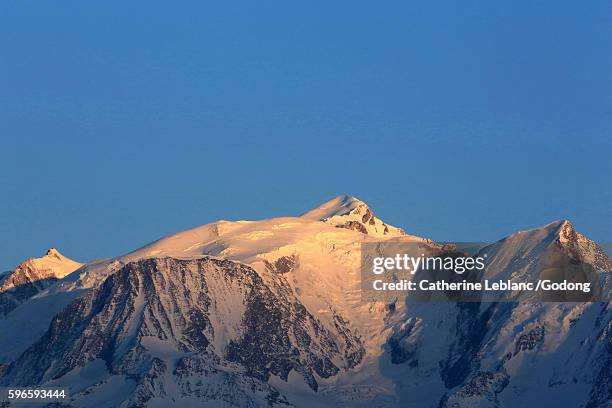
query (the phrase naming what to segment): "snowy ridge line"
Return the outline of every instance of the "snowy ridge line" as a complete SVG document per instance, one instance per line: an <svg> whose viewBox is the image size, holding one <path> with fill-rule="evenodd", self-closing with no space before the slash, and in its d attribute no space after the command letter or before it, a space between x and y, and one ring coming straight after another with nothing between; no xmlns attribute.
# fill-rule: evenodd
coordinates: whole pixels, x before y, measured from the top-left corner
<svg viewBox="0 0 612 408"><path fill-rule="evenodd" d="M158 407L162 406L285 407L367 407L510 408L533 405L608 408L612 402L608 376L612 365L612 310L610 302L583 303L503 302L418 303L395 298L385 302L361 302L361 245L392 241L412 243L436 252L447 246L409 234L380 220L366 204L354 197L340 196L299 217L285 217L254 221L219 221L169 235L124 255L86 263L30 296L0 319L0 385L33 385L70 388L69 407ZM471 246L470 254L488 253L487 279L526 282L539 278L538 260L558 254L601 271L610 270L612 263L600 246L577 232L569 222L562 220L506 237L485 247Z"/></svg>

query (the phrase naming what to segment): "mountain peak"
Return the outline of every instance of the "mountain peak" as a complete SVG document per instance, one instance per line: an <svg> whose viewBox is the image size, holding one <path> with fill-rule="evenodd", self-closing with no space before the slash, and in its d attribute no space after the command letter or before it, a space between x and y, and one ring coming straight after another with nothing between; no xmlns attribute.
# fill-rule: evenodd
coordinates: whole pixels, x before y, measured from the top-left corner
<svg viewBox="0 0 612 408"><path fill-rule="evenodd" d="M558 225L555 232L558 238L557 238L560 243L584 243L590 240L578 232L576 230L569 220L564 219L557 222Z"/></svg>
<svg viewBox="0 0 612 408"><path fill-rule="evenodd" d="M60 253L55 247L52 247L46 251L45 255L39 258L31 258L20 265L28 265L32 268L39 271L45 270L50 272L55 278L61 278L82 266L82 263L73 260Z"/></svg>
<svg viewBox="0 0 612 408"><path fill-rule="evenodd" d="M62 254L54 247L52 247L46 252L45 256L48 257L50 257L58 259L60 259L64 258Z"/></svg>
<svg viewBox="0 0 612 408"><path fill-rule="evenodd" d="M369 208L364 202L353 196L344 194L336 197L309 211L300 217L304 218L323 221L334 216L343 216L348 214L359 207Z"/></svg>
<svg viewBox="0 0 612 408"><path fill-rule="evenodd" d="M0 316L5 315L30 298L48 287L58 280L80 268L83 264L63 256L56 248L52 247L47 251L45 255L39 258L31 258L19 264L15 269L4 276L0 281Z"/></svg>
<svg viewBox="0 0 612 408"><path fill-rule="evenodd" d="M383 237L402 236L407 234L400 228L394 227L385 223L375 216L374 212L364 202L353 196L344 195L340 195L324 203L318 207L302 215L302 218L324 222L338 228L344 228L354 230L364 234Z"/></svg>
<svg viewBox="0 0 612 408"><path fill-rule="evenodd" d="M541 230L545 230L547 234L555 239L559 242L564 243L574 241L585 241L588 239L582 235L583 234L578 233L574 227L568 219L560 219L552 222L542 227L541 226Z"/></svg>

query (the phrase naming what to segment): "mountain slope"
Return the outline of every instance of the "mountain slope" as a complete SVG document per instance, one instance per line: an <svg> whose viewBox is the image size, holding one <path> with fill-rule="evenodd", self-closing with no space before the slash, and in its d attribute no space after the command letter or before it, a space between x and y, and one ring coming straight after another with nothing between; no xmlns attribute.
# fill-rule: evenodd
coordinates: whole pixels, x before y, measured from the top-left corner
<svg viewBox="0 0 612 408"><path fill-rule="evenodd" d="M290 372L295 371L312 390L318 390L318 378L326 378L354 367L360 362L364 352L360 341L339 318L333 328L324 327L295 297L282 276L270 276L266 283L256 271L243 264L205 257L197 260L178 260L170 258L148 259L129 264L107 278L103 284L72 303L54 319L48 332L7 369L1 383L14 385L45 384L59 386L65 380L94 364L103 365L94 381L73 392L76 406L91 393L114 382L113 375L134 381L133 389L124 396L123 406L140 406L151 399L166 400L197 399L200 391L208 402L216 400L234 406L244 406L248 403L276 403L284 405L287 401L267 382L273 375L287 382Z"/></svg>
<svg viewBox="0 0 612 408"><path fill-rule="evenodd" d="M431 304L408 304L402 315L393 317L394 329L387 346L387 352L396 372L400 388L431 390L432 407L509 407L532 406L536 400L540 407L575 406L608 407L612 400L609 385L612 308L609 301L588 303L572 302L540 302L535 299L524 298L519 302L499 302ZM486 277L490 279L509 279L517 282L535 279L543 273L540 260L549 259L552 252L561 269L568 265L581 270L590 268L601 274L612 269L612 264L596 244L576 232L568 221L558 221L539 228L514 234L482 249L478 255L488 255Z"/></svg>

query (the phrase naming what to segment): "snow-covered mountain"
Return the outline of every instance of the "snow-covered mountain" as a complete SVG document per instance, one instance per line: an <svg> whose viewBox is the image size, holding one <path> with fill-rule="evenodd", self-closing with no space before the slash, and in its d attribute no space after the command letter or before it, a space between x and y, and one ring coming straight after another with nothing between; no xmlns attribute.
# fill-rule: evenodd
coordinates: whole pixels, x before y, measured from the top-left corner
<svg viewBox="0 0 612 408"><path fill-rule="evenodd" d="M604 271L612 270L612 263L600 246L577 232L568 220L562 220L553 222L542 227L516 233L480 250L481 254L488 254L492 258L487 267L488 277L494 277L503 271L507 274L513 274L517 275L527 267L532 267L536 265L538 260L548 251L555 249L563 250L568 258L588 264L593 266L595 270Z"/></svg>
<svg viewBox="0 0 612 408"><path fill-rule="evenodd" d="M398 366L396 373L400 388L432 390L432 397L443 395L439 401L439 408L460 407L609 407L612 402L610 388L612 353L612 311L610 302L572 303L536 302L538 301L426 304L414 304L408 299L408 305L401 315L392 317L394 332L386 346L391 359ZM591 267L599 273L612 272L612 264L598 245L576 232L568 221L557 221L539 228L514 234L480 250L479 255L488 255L486 278L519 282L533 279L543 271L539 260L550 259L552 254L562 260L560 265ZM608 291L602 298L610 299L610 285L606 285Z"/></svg>
<svg viewBox="0 0 612 408"><path fill-rule="evenodd" d="M0 385L39 385L70 388L70 407L238 406L495 407L554 406L608 407L610 403L611 320L610 302L582 303L501 302L443 303L404 302L393 304L362 302L359 266L361 243L389 240L414 243L434 251L443 247L430 240L413 236L380 220L366 204L354 197L340 196L301 216L252 221L219 221L168 236L122 256L76 266L7 313L0 326ZM564 221L512 235L479 250L488 257L487 275L493 278L526 279L538 271L538 262L553 251L601 273L612 270L612 264L596 244L576 232L569 222ZM30 326L10 337L27 317Z"/></svg>
<svg viewBox="0 0 612 408"><path fill-rule="evenodd" d="M56 248L50 248L43 257L37 258L32 258L18 265L14 271L6 273L0 277L0 316L5 315L14 309L28 299L50 286L58 280L64 277L82 266L82 264L66 257L58 252Z"/></svg>

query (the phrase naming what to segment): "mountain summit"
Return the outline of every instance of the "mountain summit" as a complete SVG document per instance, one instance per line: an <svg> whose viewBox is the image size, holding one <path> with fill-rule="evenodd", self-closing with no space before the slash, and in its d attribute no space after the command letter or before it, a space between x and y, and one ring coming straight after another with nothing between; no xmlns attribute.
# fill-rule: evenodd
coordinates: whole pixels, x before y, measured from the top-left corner
<svg viewBox="0 0 612 408"><path fill-rule="evenodd" d="M306 218L310 219L323 221L334 216L342 216L347 215L358 207L367 207L367 205L362 201L355 197L343 194L336 197L309 211L302 215L302 218Z"/></svg>
<svg viewBox="0 0 612 408"><path fill-rule="evenodd" d="M345 228L353 230L376 237L389 237L406 235L405 231L400 228L389 225L384 222L375 216L374 212L362 201L355 197L346 195L340 195L309 211L301 216L301 218L312 220L317 220L325 222L339 228Z"/></svg>
<svg viewBox="0 0 612 408"><path fill-rule="evenodd" d="M502 277L530 275L538 268L538 261L551 257L561 250L565 258L581 263L588 263L597 271L612 271L612 263L599 245L578 232L569 221L564 219L555 221L541 227L518 232L507 237L482 249L482 254L486 253L492 260L487 269L488 278L494 273L504 272Z"/></svg>
<svg viewBox="0 0 612 408"><path fill-rule="evenodd" d="M14 271L7 274L0 281L0 316L9 312L23 302L49 286L82 266L83 264L66 257L59 252L56 248L52 247L47 251L45 255L39 258L31 258L17 266Z"/></svg>

